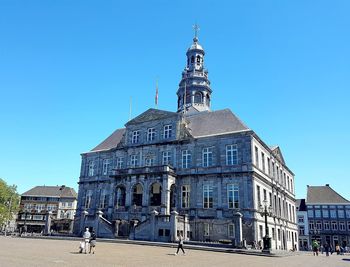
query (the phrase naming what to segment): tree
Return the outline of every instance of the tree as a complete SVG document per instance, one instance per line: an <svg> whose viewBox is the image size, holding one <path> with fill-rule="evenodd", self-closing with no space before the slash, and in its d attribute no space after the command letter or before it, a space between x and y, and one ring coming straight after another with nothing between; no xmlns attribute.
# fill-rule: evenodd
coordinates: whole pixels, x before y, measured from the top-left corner
<svg viewBox="0 0 350 267"><path fill-rule="evenodd" d="M17 186L15 185L9 186L4 180L0 178L0 229L5 229L8 224L13 217L13 214L17 213L17 212L19 208L19 202L20 198L18 193L17 192Z"/></svg>

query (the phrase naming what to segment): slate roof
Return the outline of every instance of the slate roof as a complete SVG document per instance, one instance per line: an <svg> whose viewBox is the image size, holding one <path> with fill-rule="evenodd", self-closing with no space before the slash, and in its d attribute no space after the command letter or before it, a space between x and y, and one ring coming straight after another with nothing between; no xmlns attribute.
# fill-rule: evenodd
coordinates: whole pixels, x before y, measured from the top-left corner
<svg viewBox="0 0 350 267"><path fill-rule="evenodd" d="M306 207L305 199L297 199L296 202L296 207L297 211L305 211L307 210Z"/></svg>
<svg viewBox="0 0 350 267"><path fill-rule="evenodd" d="M190 131L193 137L199 137L219 135L230 133L250 130L231 110L227 109L215 111L209 112L202 112L195 114L187 116L186 118L189 122L188 128L190 128Z"/></svg>
<svg viewBox="0 0 350 267"><path fill-rule="evenodd" d="M189 122L188 127L192 136L196 138L201 137L219 135L250 130L241 120L228 109L221 110L208 112L200 112L186 116L186 120ZM172 117L175 119L180 119L180 115L178 113L154 109L149 109L127 123L126 126L133 124L142 123L154 120L159 120ZM124 127L115 131L100 144L87 153L108 150L115 148L121 140L126 130Z"/></svg>
<svg viewBox="0 0 350 267"><path fill-rule="evenodd" d="M123 129L118 129L116 130L108 137L101 143L90 151L90 152L94 152L102 150L108 150L116 147L121 140L126 130L125 128L121 128Z"/></svg>
<svg viewBox="0 0 350 267"><path fill-rule="evenodd" d="M306 200L307 204L319 204L317 203L323 204L321 203L328 204L343 204L347 203L350 204L350 202L335 191L328 185L324 186L308 186L307 189L307 198Z"/></svg>
<svg viewBox="0 0 350 267"><path fill-rule="evenodd" d="M36 196L57 197L72 197L76 198L77 194L74 189L66 186L37 186L23 193L21 196Z"/></svg>

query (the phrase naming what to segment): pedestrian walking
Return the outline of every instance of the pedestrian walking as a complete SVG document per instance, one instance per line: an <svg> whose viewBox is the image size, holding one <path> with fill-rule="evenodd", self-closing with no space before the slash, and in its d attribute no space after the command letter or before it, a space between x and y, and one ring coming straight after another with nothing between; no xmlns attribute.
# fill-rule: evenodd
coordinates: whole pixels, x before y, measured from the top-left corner
<svg viewBox="0 0 350 267"><path fill-rule="evenodd" d="M324 248L326 255L327 256L329 256L330 247L329 247L328 243L325 243Z"/></svg>
<svg viewBox="0 0 350 267"><path fill-rule="evenodd" d="M336 244L335 250L338 256L340 253L340 248L339 244Z"/></svg>
<svg viewBox="0 0 350 267"><path fill-rule="evenodd" d="M313 254L314 256L318 256L319 246L318 242L316 241L318 240L314 240L312 243Z"/></svg>
<svg viewBox="0 0 350 267"><path fill-rule="evenodd" d="M95 253L96 241L96 235L95 231L92 231L90 239L90 248L89 253L93 252L91 253L93 254Z"/></svg>
<svg viewBox="0 0 350 267"><path fill-rule="evenodd" d="M183 238L184 237L180 234L178 241L177 253L176 251L175 255L178 255L179 249L181 249L183 253L184 256L186 254L183 248L183 241L184 243Z"/></svg>
<svg viewBox="0 0 350 267"><path fill-rule="evenodd" d="M84 246L85 254L87 253L90 240L91 236L91 234L88 227L87 229L86 227L86 230L83 235L84 243L85 243Z"/></svg>

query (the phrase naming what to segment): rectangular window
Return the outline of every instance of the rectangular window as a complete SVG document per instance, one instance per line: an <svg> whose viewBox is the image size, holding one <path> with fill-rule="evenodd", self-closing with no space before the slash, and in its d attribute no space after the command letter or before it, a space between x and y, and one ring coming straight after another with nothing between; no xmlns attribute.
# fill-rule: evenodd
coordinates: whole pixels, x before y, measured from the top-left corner
<svg viewBox="0 0 350 267"><path fill-rule="evenodd" d="M298 223L304 223L304 217L302 216L298 216Z"/></svg>
<svg viewBox="0 0 350 267"><path fill-rule="evenodd" d="M270 162L270 158L267 157L267 165L268 175L271 175L270 165L271 163Z"/></svg>
<svg viewBox="0 0 350 267"><path fill-rule="evenodd" d="M147 141L154 141L156 136L156 130L153 128L149 128L147 131Z"/></svg>
<svg viewBox="0 0 350 267"><path fill-rule="evenodd" d="M275 240L276 239L275 228L272 228L272 239Z"/></svg>
<svg viewBox="0 0 350 267"><path fill-rule="evenodd" d="M287 176L287 189L288 191L290 187L290 183L289 176Z"/></svg>
<svg viewBox="0 0 350 267"><path fill-rule="evenodd" d="M315 216L316 218L320 218L321 216L321 210L317 209L315 209Z"/></svg>
<svg viewBox="0 0 350 267"><path fill-rule="evenodd" d="M57 205L55 204L47 204L47 210L49 211L53 211L57 210Z"/></svg>
<svg viewBox="0 0 350 267"><path fill-rule="evenodd" d="M163 138L166 139L170 138L172 134L172 125L165 125L163 129Z"/></svg>
<svg viewBox="0 0 350 267"><path fill-rule="evenodd" d="M329 221L324 221L324 230L330 230L330 225Z"/></svg>
<svg viewBox="0 0 350 267"><path fill-rule="evenodd" d="M236 145L227 145L226 148L226 165L236 165L238 163L238 159L237 154L238 154L237 147Z"/></svg>
<svg viewBox="0 0 350 267"><path fill-rule="evenodd" d="M293 194L294 193L293 188L293 181L291 177L290 184L290 190Z"/></svg>
<svg viewBox="0 0 350 267"><path fill-rule="evenodd" d="M204 223L204 236L209 236L210 234L210 228L208 223Z"/></svg>
<svg viewBox="0 0 350 267"><path fill-rule="evenodd" d="M344 210L340 210L339 208L338 213L338 218L343 218L341 219L345 218Z"/></svg>
<svg viewBox="0 0 350 267"><path fill-rule="evenodd" d="M275 168L275 164L273 161L272 164L272 176L275 180L276 176Z"/></svg>
<svg viewBox="0 0 350 267"><path fill-rule="evenodd" d="M263 189L263 197L264 201L267 201L267 193L266 189Z"/></svg>
<svg viewBox="0 0 350 267"><path fill-rule="evenodd" d="M299 226L299 235L305 235L305 227L303 226Z"/></svg>
<svg viewBox="0 0 350 267"><path fill-rule="evenodd" d="M203 208L213 208L213 187L210 185L203 185Z"/></svg>
<svg viewBox="0 0 350 267"><path fill-rule="evenodd" d="M229 184L227 185L228 203L228 208L231 209L235 208L239 208L239 186L234 184Z"/></svg>
<svg viewBox="0 0 350 267"><path fill-rule="evenodd" d="M262 165L262 169L264 173L265 171L265 155L262 151L261 153Z"/></svg>
<svg viewBox="0 0 350 267"><path fill-rule="evenodd" d="M314 230L314 222L313 221L309 221L309 228L310 230Z"/></svg>
<svg viewBox="0 0 350 267"><path fill-rule="evenodd" d="M318 230L322 230L322 225L321 221L316 221L316 229Z"/></svg>
<svg viewBox="0 0 350 267"><path fill-rule="evenodd" d="M339 222L339 230L341 231L345 231L345 222Z"/></svg>
<svg viewBox="0 0 350 267"><path fill-rule="evenodd" d="M255 146L255 163L256 167L260 168L259 167L259 160L258 147Z"/></svg>
<svg viewBox="0 0 350 267"><path fill-rule="evenodd" d="M348 208L346 211L346 218L350 219L350 210Z"/></svg>
<svg viewBox="0 0 350 267"><path fill-rule="evenodd" d="M308 209L307 213L309 218L313 218L314 216L313 209Z"/></svg>
<svg viewBox="0 0 350 267"><path fill-rule="evenodd" d="M328 209L323 209L322 211L324 219L325 218L329 218L329 210Z"/></svg>
<svg viewBox="0 0 350 267"><path fill-rule="evenodd" d="M213 165L213 151L212 153L213 148L211 147L207 147L209 148L204 148L202 153L203 167L208 167Z"/></svg>
<svg viewBox="0 0 350 267"><path fill-rule="evenodd" d="M132 167L136 167L138 164L138 156L136 155L131 155L130 158L130 166Z"/></svg>
<svg viewBox="0 0 350 267"><path fill-rule="evenodd" d="M333 209L331 210L330 211L330 217L332 218L336 218L336 211L337 210Z"/></svg>
<svg viewBox="0 0 350 267"><path fill-rule="evenodd" d="M171 165L171 152L169 151L163 151L162 154L162 164L165 165Z"/></svg>
<svg viewBox="0 0 350 267"><path fill-rule="evenodd" d="M228 236L232 238L236 237L235 236L235 225L233 224L229 224L228 227Z"/></svg>
<svg viewBox="0 0 350 267"><path fill-rule="evenodd" d="M183 150L182 153L182 159L181 164L182 168L189 168L191 163L191 153L187 150Z"/></svg>
<svg viewBox="0 0 350 267"><path fill-rule="evenodd" d="M132 144L134 144L139 143L140 139L140 132L138 129L137 131L133 131L132 134Z"/></svg>
<svg viewBox="0 0 350 267"><path fill-rule="evenodd" d="M108 207L108 198L107 191L103 190L102 191L100 196L100 200L99 207L100 209L104 209Z"/></svg>
<svg viewBox="0 0 350 267"><path fill-rule="evenodd" d="M190 185L183 185L182 187L182 191L181 198L182 196L181 202L182 208L189 208L190 202Z"/></svg>
<svg viewBox="0 0 350 267"><path fill-rule="evenodd" d="M107 175L109 171L110 160L109 159L105 159L103 162L103 175Z"/></svg>
<svg viewBox="0 0 350 267"><path fill-rule="evenodd" d="M116 169L122 169L123 165L123 158L121 157L117 157L116 162Z"/></svg>
<svg viewBox="0 0 350 267"><path fill-rule="evenodd" d="M94 176L94 173L95 165L94 161L90 161L89 164L89 169L88 176Z"/></svg>
<svg viewBox="0 0 350 267"><path fill-rule="evenodd" d="M150 156L147 156L145 159L145 166L150 167L150 166L154 166L154 157Z"/></svg>
<svg viewBox="0 0 350 267"><path fill-rule="evenodd" d="M92 190L88 190L86 193L84 207L86 208L84 209L89 209L91 206L92 194Z"/></svg>
<svg viewBox="0 0 350 267"><path fill-rule="evenodd" d="M33 215L33 220L43 220L43 216L41 215Z"/></svg>
<svg viewBox="0 0 350 267"><path fill-rule="evenodd" d="M257 201L258 209L260 207L261 203L260 190L260 186L257 185L256 187L257 191Z"/></svg>
<svg viewBox="0 0 350 267"><path fill-rule="evenodd" d="M282 240L281 239L281 232L279 228L278 230L278 241Z"/></svg>
<svg viewBox="0 0 350 267"><path fill-rule="evenodd" d="M335 221L333 221L331 222L332 230L337 230L338 228L337 222Z"/></svg>
<svg viewBox="0 0 350 267"><path fill-rule="evenodd" d="M350 230L350 222L347 222L347 228L349 232Z"/></svg>

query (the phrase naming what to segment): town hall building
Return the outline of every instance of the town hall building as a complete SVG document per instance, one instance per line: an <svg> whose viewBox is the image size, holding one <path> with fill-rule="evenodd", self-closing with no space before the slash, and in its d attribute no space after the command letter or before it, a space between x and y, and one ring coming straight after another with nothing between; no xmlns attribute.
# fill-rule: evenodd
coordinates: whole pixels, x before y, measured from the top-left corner
<svg viewBox="0 0 350 267"><path fill-rule="evenodd" d="M279 146L268 146L255 132L246 125L229 109L211 111L212 91L207 70L204 65L205 53L196 35L186 54L187 63L182 75L177 92L177 112L154 109L149 109L125 124L125 128L117 129L101 143L90 151L82 154L81 172L79 181L78 204L74 230L77 235L81 235L85 227L94 228L98 236L114 238L124 237L132 239L162 241L175 241L180 233L186 240L201 241L212 241L227 240L232 241L234 246L242 246L261 243L267 232L270 237L272 249L291 249L298 245L298 231L296 221L294 182L294 174L287 166ZM270 212L267 221L268 229L265 229L265 218L260 214L265 205Z"/></svg>

